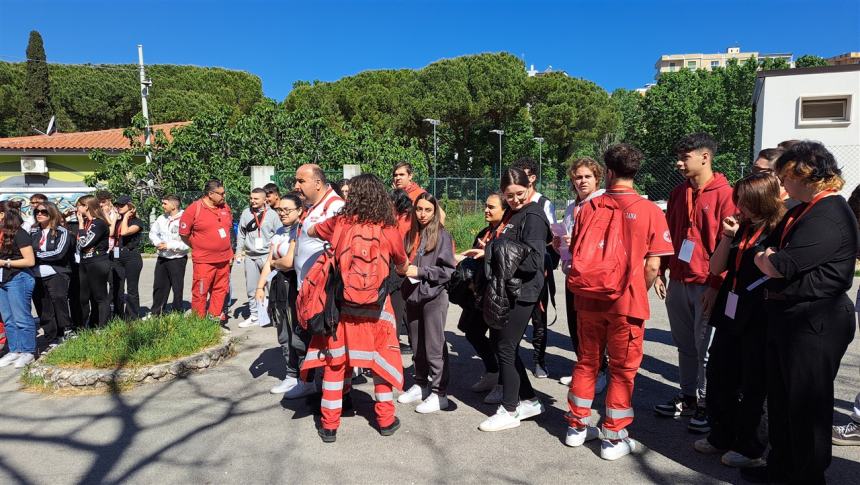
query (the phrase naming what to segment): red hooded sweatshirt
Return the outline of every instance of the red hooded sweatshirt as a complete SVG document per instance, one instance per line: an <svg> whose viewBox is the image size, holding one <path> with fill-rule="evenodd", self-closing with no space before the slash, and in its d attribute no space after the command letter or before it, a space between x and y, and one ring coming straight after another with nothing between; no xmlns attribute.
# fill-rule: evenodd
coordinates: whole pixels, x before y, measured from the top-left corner
<svg viewBox="0 0 860 485"><path fill-rule="evenodd" d="M736 214L737 210L732 200L733 189L723 174L715 173L713 179L700 189L694 189L688 179L671 191L667 207L667 221L675 253L669 259L670 278L684 283L707 284L715 289L720 287L723 277L711 275L709 271L709 260L716 248L721 236L721 222L725 217ZM690 239L694 244L692 255L689 263L682 261L678 257L685 239ZM687 201L692 195L692 202Z"/></svg>

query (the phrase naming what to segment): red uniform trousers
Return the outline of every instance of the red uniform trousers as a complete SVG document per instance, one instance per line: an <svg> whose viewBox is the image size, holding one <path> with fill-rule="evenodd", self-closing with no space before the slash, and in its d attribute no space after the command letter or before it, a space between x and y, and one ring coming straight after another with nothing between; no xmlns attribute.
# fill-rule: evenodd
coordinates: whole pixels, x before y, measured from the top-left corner
<svg viewBox="0 0 860 485"><path fill-rule="evenodd" d="M325 366L323 371L322 384L321 415L321 428L326 429L331 429L335 430L339 428L342 411L342 396L350 391L350 383L352 379L352 368L343 364L334 366ZM395 407L393 401L393 388L389 383L379 377L374 373L373 377L375 397L374 409L379 428L391 425L395 418Z"/></svg>
<svg viewBox="0 0 860 485"><path fill-rule="evenodd" d="M627 437L626 427L633 422L632 394L634 386L634 379L638 371L643 355L644 321L622 315L585 311L577 311L577 317L579 344L578 361L574 369L570 392L567 397L570 413L568 420L570 425L579 428L586 426L586 419L590 416L596 380L601 364L601 357L605 346L609 357L609 365L608 370L609 380L606 398L606 411L603 426L604 436L608 439L622 439Z"/></svg>
<svg viewBox="0 0 860 485"><path fill-rule="evenodd" d="M202 317L206 315L208 295L208 314L220 318L225 300L229 289L229 282L231 266L229 260L224 262L214 263L193 262L193 275L191 308L195 314Z"/></svg>
<svg viewBox="0 0 860 485"><path fill-rule="evenodd" d="M335 429L339 427L342 408L342 395L349 387L344 385L345 380L351 380L353 366L372 370L376 402L374 408L379 428L390 426L395 420L395 407L393 401L393 387L403 388L403 372L396 323L389 297L382 308L369 306L364 307L342 306L339 323L335 335L328 337L317 335L313 336L308 348L307 356L302 366L302 375L306 376L309 370L318 367L323 367L321 411L321 424L323 429Z"/></svg>

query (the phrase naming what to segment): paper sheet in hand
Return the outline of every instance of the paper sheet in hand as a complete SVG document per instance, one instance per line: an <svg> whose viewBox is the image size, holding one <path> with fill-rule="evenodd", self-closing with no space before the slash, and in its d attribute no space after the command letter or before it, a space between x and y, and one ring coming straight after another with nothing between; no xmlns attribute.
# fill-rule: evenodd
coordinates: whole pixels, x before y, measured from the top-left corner
<svg viewBox="0 0 860 485"><path fill-rule="evenodd" d="M567 235L568 235L567 230L563 224L559 223L554 223L552 224L551 225L551 230L553 234L554 235L560 237Z"/></svg>
<svg viewBox="0 0 860 485"><path fill-rule="evenodd" d="M258 300L257 303L257 314L259 326L263 327L271 325L268 312L268 299L264 298L262 301Z"/></svg>

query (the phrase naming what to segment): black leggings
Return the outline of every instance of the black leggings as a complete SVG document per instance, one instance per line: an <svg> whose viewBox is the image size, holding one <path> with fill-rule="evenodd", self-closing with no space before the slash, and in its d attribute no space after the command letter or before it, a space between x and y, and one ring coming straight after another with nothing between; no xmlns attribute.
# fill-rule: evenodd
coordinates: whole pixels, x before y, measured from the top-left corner
<svg viewBox="0 0 860 485"><path fill-rule="evenodd" d="M536 395L531 385L525 368L519 354L519 347L525 330L531 317L535 302L517 302L510 311L507 325L502 330L490 329L490 337L495 346L500 370L501 383L503 387L503 395L502 404L508 412L515 412L520 400L534 399Z"/></svg>
<svg viewBox="0 0 860 485"><path fill-rule="evenodd" d="M143 265L141 253L134 249L128 250L124 248L120 250L119 257L113 261L113 271L111 289L115 315L126 320L131 320L139 318L140 309L139 285L139 280Z"/></svg>
<svg viewBox="0 0 860 485"><path fill-rule="evenodd" d="M97 260L87 261L82 261L79 268L81 313L83 325L87 327L95 326L100 327L105 325L110 317L110 300L107 285L111 270L111 261L105 256L96 256Z"/></svg>
<svg viewBox="0 0 860 485"><path fill-rule="evenodd" d="M566 312L569 332L570 337L574 354L578 358L578 350L579 344L576 311L574 301L575 296L569 289L565 289Z"/></svg>
<svg viewBox="0 0 860 485"><path fill-rule="evenodd" d="M463 331L467 340L474 348L477 354L482 361L484 365L486 373L499 373L499 366L495 351L494 345L487 336L488 327L485 322L481 311L473 309L464 309L462 313L458 324L458 328Z"/></svg>

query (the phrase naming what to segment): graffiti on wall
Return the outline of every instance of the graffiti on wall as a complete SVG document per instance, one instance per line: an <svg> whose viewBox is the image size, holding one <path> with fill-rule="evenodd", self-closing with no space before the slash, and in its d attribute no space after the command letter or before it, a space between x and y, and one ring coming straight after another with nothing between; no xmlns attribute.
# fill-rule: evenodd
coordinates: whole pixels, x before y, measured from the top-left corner
<svg viewBox="0 0 860 485"><path fill-rule="evenodd" d="M67 193L53 193L45 194L50 202L55 203L62 213L75 207L75 202L81 197L90 193L88 192L69 192ZM2 193L0 196L0 201L17 201L21 202L22 211L28 214L30 213L29 198L34 194L30 193Z"/></svg>

